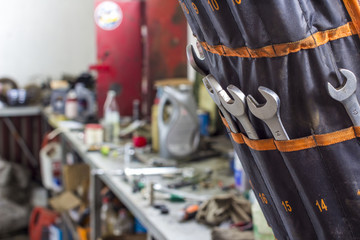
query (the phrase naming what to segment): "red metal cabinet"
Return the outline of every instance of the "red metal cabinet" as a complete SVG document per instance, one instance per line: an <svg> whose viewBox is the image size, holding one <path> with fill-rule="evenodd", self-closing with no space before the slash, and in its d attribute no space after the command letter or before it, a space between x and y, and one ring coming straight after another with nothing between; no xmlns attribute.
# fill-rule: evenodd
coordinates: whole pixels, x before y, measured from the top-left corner
<svg viewBox="0 0 360 240"><path fill-rule="evenodd" d="M120 113L123 117L132 115L132 104L133 100L137 99L141 100L142 63L143 56L141 35L142 15L142 1L135 0L129 1L113 0L109 1L99 0L95 0L95 6L94 17L96 25L97 57L98 61L96 65L89 67L98 72L97 83L97 99L99 116L103 116L103 106L109 86L113 83L119 83L122 87L122 92L117 98L118 104L120 108Z"/></svg>

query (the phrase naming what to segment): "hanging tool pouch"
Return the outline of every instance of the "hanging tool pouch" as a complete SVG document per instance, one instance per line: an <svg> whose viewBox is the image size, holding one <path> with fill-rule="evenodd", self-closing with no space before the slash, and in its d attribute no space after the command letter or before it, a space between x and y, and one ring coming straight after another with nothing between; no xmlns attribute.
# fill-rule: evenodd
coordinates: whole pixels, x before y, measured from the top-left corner
<svg viewBox="0 0 360 240"><path fill-rule="evenodd" d="M246 95L250 94L261 102L263 98L257 89L260 85L272 89L279 97L281 102L280 115L284 126L291 140L279 141L274 140L267 126L248 112L250 120L261 140L250 140L243 132L237 133L230 132L234 147L246 171L250 177L250 181L265 216L277 239L360 239L360 147L359 143L360 127L354 127L343 105L330 97L327 90L328 82L337 88L344 80L338 69L344 68L353 72L358 78L358 87L360 75L360 6L357 0L298 0L294 1L274 0L211 0L205 1L179 0L190 27L205 55L205 62L203 71L213 75L224 89L232 83ZM356 94L360 98L359 89ZM226 127L228 123L223 119Z"/></svg>

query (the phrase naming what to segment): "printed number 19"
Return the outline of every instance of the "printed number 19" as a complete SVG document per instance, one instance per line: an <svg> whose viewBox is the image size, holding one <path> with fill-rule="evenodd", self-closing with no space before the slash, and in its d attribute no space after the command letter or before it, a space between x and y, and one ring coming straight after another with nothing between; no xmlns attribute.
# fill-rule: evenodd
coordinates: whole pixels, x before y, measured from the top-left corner
<svg viewBox="0 0 360 240"><path fill-rule="evenodd" d="M217 0L208 0L208 3L212 9L213 12L214 10L214 9L218 11L219 10L219 6Z"/></svg>

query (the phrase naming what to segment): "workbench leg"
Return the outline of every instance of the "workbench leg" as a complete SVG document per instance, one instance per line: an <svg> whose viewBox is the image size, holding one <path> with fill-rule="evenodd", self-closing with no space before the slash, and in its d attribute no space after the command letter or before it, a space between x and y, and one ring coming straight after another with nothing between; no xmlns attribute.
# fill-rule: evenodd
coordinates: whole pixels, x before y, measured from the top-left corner
<svg viewBox="0 0 360 240"><path fill-rule="evenodd" d="M98 175L93 173L91 173L90 178L90 221L91 233L90 238L91 240L95 240L99 237L101 236L100 219L101 199L100 194L101 186L101 182Z"/></svg>

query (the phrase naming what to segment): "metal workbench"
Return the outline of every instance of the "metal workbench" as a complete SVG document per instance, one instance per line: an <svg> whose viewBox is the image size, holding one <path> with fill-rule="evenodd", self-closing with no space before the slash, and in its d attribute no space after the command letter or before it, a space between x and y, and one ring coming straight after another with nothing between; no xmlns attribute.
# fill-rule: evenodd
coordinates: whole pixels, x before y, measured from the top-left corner
<svg viewBox="0 0 360 240"><path fill-rule="evenodd" d="M111 190L129 210L144 226L148 232L149 240L150 236L157 240L165 240L202 239L202 240L211 239L211 228L205 225L197 223L194 219L188 222L182 223L178 222L178 213L189 203L175 203L165 202L170 211L169 215L161 215L159 210L151 206L148 200L145 200L140 193L133 193L132 188L129 183L126 183L120 176L103 175L91 174L90 187L91 227L91 239L97 239L100 235L100 210L101 206L100 191L102 183L109 187ZM115 159L111 159L103 156L98 152L88 152L87 147L83 144L80 132L72 131L62 131L61 136L62 143L72 150L76 152L82 160L90 166L92 170L102 169L107 170L123 169L123 157L121 156ZM197 167L204 168L210 164L207 162ZM218 159L212 159L215 165L219 163ZM209 190L206 195L213 194ZM224 164L222 161L220 164Z"/></svg>

